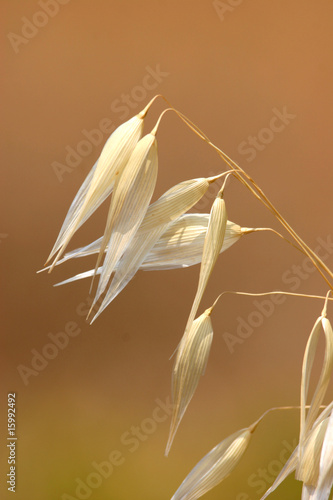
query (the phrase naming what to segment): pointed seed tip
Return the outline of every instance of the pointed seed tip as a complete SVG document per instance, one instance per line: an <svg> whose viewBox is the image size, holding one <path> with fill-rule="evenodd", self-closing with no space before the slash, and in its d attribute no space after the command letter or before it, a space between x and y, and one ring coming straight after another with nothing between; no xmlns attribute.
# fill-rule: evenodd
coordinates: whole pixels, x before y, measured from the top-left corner
<svg viewBox="0 0 333 500"><path fill-rule="evenodd" d="M254 432L257 428L261 420L261 418L258 419L258 420L248 427L249 432L252 434L254 433Z"/></svg>
<svg viewBox="0 0 333 500"><path fill-rule="evenodd" d="M204 312L204 313L206 316L210 316L212 312L215 305L215 302L211 307L206 309Z"/></svg>

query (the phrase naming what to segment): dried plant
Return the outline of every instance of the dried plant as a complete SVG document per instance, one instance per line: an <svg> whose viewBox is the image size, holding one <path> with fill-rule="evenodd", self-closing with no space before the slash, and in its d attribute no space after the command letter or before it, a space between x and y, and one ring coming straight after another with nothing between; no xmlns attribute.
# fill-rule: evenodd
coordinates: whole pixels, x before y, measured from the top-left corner
<svg viewBox="0 0 333 500"><path fill-rule="evenodd" d="M99 158L79 190L69 210L48 260L53 259L48 271L68 260L97 254L96 267L63 281L59 285L89 277L98 279L97 290L88 317L93 322L123 289L139 270L167 270L200 264L198 283L193 303L183 335L177 347L172 375L172 396L174 405L166 450L168 454L182 418L193 396L207 364L213 337L212 313L217 303L225 293L234 293L244 295L266 295L262 293L253 294L245 292L222 292L211 307L197 317L201 301L219 254L229 248L245 235L259 231L272 231L308 257L329 288L328 296L305 295L286 292L269 292L324 300L324 308L311 331L304 353L299 407L284 407L279 409L300 408L300 432L299 443L273 484L261 499L264 500L291 472L296 471L296 478L303 483L302 500L328 500L333 482L333 402L323 406L333 366L333 331L327 316L327 306L332 285L333 274L325 264L298 235L252 178L219 148L213 144L205 134L184 115L171 106L163 96L155 96L141 112L116 129L106 143ZM158 158L156 137L161 119L166 111L172 111L201 139L216 151L228 169L212 177L187 180L171 188L156 201L150 205L157 178ZM253 433L265 415L274 409L268 409L254 424L227 437L207 454L194 468L179 487L172 500L195 500L219 483L232 472L249 445ZM270 228L244 228L227 220L227 211L223 196L229 174L238 181L256 197L281 225L286 234L282 234ZM112 193L104 234L98 240L63 255L74 234ZM321 374L310 405L306 406L318 339L322 328L325 336L326 346ZM205 194L210 185L224 178L224 182L217 195L209 214L186 214ZM162 97L169 106L160 116L152 131L142 137L145 117L157 97Z"/></svg>

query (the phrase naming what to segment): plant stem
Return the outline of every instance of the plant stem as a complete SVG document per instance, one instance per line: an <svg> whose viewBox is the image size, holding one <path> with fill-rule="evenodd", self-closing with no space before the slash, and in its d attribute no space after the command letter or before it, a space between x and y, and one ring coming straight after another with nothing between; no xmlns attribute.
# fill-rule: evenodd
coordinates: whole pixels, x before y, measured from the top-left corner
<svg viewBox="0 0 333 500"><path fill-rule="evenodd" d="M247 187L256 198L263 203L278 220L294 239L311 261L332 291L333 291L333 286L329 281L323 272L324 270L333 280L333 273L303 240L289 224L270 201L262 190L250 176L235 162L219 148L192 122L187 117L177 110L164 98L169 105L189 128L199 136L203 140L214 149L225 162L235 173L235 175L242 184Z"/></svg>

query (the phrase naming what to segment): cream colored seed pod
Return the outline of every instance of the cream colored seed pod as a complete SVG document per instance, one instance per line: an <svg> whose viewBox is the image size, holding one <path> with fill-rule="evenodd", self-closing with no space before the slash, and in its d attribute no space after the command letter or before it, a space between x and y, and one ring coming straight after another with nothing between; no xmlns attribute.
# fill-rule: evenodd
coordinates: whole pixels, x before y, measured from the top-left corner
<svg viewBox="0 0 333 500"><path fill-rule="evenodd" d="M123 254L131 243L145 215L155 187L158 168L157 143L154 134L147 134L137 144L121 176L115 186L108 217L107 224L95 270L97 270L100 261L107 247L106 253L94 302L95 304L105 289L111 276Z"/></svg>
<svg viewBox="0 0 333 500"><path fill-rule="evenodd" d="M226 478L233 470L236 466L246 450L250 442L252 434L256 425L240 430L228 437L210 451L194 468L186 478L174 495L171 500L195 500L199 498Z"/></svg>
<svg viewBox="0 0 333 500"><path fill-rule="evenodd" d="M210 214L185 214L172 224L161 237L145 260L142 265L142 270L154 270L183 268L198 264L202 261L203 250ZM242 235L245 234L240 226L230 221L227 221L225 236L220 253L226 250L239 240Z"/></svg>
<svg viewBox="0 0 333 500"><path fill-rule="evenodd" d="M183 182L173 187L165 193L154 203L150 205L132 243L123 254L115 269L115 274L99 309L100 314L122 290L133 277L151 250L172 221L176 219L194 205L206 192L209 186L209 180L204 179L196 179Z"/></svg>
<svg viewBox="0 0 333 500"><path fill-rule="evenodd" d="M311 430L308 434L303 444L301 457L296 470L296 478L302 481L305 485L315 487L319 477L319 466L322 447L329 419L328 417L327 417Z"/></svg>
<svg viewBox="0 0 333 500"><path fill-rule="evenodd" d="M177 219L196 204L206 193L211 183L209 178L199 178L195 179L187 180L176 185L171 188L165 193L155 202L150 205L139 229L138 234L142 234L152 230L163 224L168 224Z"/></svg>
<svg viewBox="0 0 333 500"><path fill-rule="evenodd" d="M198 285L197 290L185 330L185 334L190 328L195 317L210 276L212 272L217 259L222 249L227 225L227 213L224 199L223 198L223 190L221 190L214 201L210 214L209 221L204 243Z"/></svg>
<svg viewBox="0 0 333 500"><path fill-rule="evenodd" d="M209 354L213 336L213 330L210 315L213 308L209 308L193 322L187 336L183 336L178 348L172 374L172 399L174 404L171 421L169 436L165 454L168 455L174 437L181 420L192 398L201 377L204 373Z"/></svg>
<svg viewBox="0 0 333 500"><path fill-rule="evenodd" d="M299 452L299 466L296 472L296 479L303 480L302 456L304 443L309 432L312 428L319 411L328 387L333 366L333 333L331 325L329 321L326 317L326 303L321 316L317 319L309 337L305 350L302 369L301 392L301 414L300 429ZM317 345L321 329L323 329L326 342L324 360L320 377L318 382L311 402L310 407L307 412L305 407L307 399L312 368L316 352Z"/></svg>
<svg viewBox="0 0 333 500"><path fill-rule="evenodd" d="M77 230L92 214L111 192L116 178L120 176L123 170L143 132L144 117L147 111L146 109L118 127L112 134L106 143L99 158L77 194L69 210L61 229L55 244L47 260L48 261L58 252L57 256L50 269L50 272L63 253L74 234Z"/></svg>
<svg viewBox="0 0 333 500"><path fill-rule="evenodd" d="M319 471L319 475L317 485L314 491L311 492L313 500L328 500L333 483L333 409L330 414L329 420L324 438L320 459Z"/></svg>
<svg viewBox="0 0 333 500"><path fill-rule="evenodd" d="M201 263L203 247L209 219L209 214L185 214L169 225L167 230L165 231L145 258L140 267L140 270L151 271L184 268ZM221 252L226 250L239 240L242 235L252 232L252 230L242 228L238 225L232 222L228 221L224 240ZM79 258L98 253L100 249L102 238L99 239L84 247L69 252L57 265L73 258ZM81 279L93 276L94 271L92 270L77 275L56 285L60 285ZM100 273L101 268L96 272Z"/></svg>

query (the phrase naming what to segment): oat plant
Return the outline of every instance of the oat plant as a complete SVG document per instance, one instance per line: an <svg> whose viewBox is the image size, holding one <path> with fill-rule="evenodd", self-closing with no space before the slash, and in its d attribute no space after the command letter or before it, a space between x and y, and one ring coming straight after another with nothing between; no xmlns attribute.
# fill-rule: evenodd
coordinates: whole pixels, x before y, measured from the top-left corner
<svg viewBox="0 0 333 500"><path fill-rule="evenodd" d="M165 454L169 453L182 419L194 395L201 377L205 372L213 337L214 310L227 292L245 295L287 294L306 300L320 299L323 303L323 310L316 321L306 344L301 372L300 402L294 406L268 409L256 422L226 437L202 458L184 480L171 500L195 500L217 485L232 472L247 449L257 427L265 416L272 410L296 411L300 412L300 426L299 443L273 484L263 496L263 500L294 470L296 479L303 483L302 500L328 500L333 484L333 401L325 405L325 398L333 367L333 333L327 312L333 280L333 273L289 224L254 180L247 173L219 148L190 120L174 108L162 95L153 98L142 111L118 127L109 138L95 164L80 188L69 209L47 262L49 272L64 262L96 254L95 268L84 271L57 284L62 285L90 277L90 291L95 290L93 302L87 318L91 324L126 286L139 270L166 270L199 265L198 283L193 295L193 303L174 355L171 386L173 409ZM259 231L270 231L309 258L329 290L326 296L297 294L281 291L253 293L223 291L211 307L200 314L200 304L219 255L245 236ZM170 189L151 204L158 173L158 158L157 137L161 120L167 112L174 112L185 126L217 153L223 161L224 170L213 176L185 180ZM245 228L228 220L224 194L228 188L231 177L239 182L268 210L281 226L281 233L272 228ZM98 239L82 247L65 252L74 235L104 201L110 204L103 235ZM318 339L322 332L325 338L325 353L320 377L310 403L308 399L312 368L314 363ZM217 182L220 188L209 213L187 213L207 193L209 186ZM143 135L145 117L157 98L163 98L167 106L150 132Z"/></svg>

